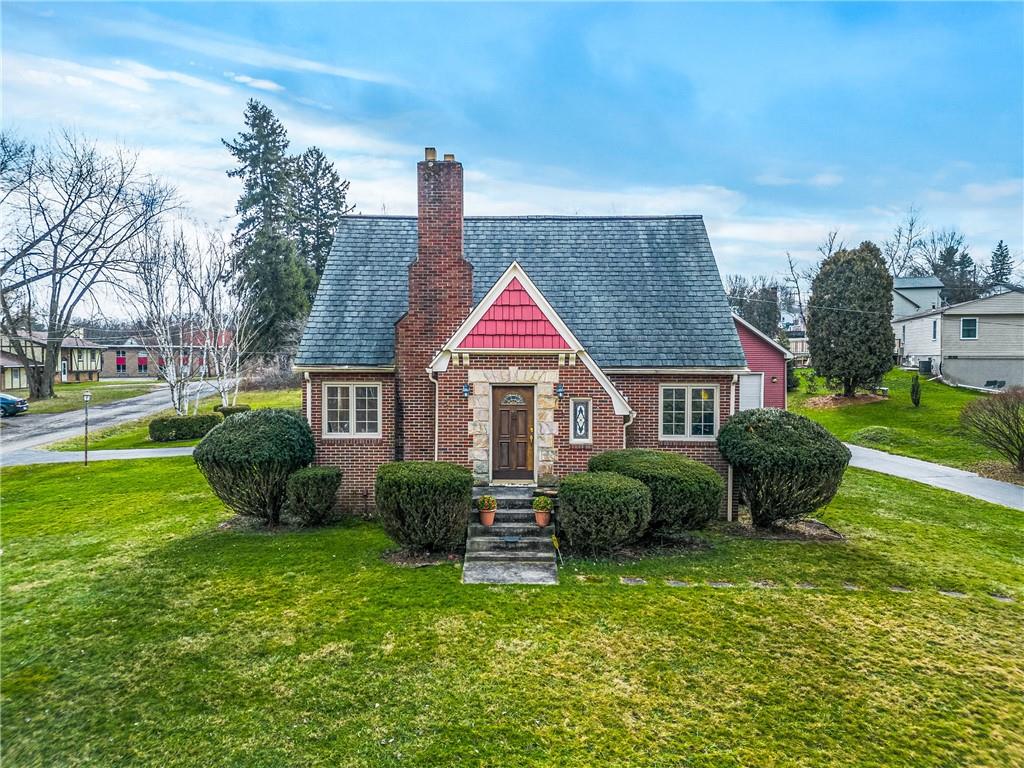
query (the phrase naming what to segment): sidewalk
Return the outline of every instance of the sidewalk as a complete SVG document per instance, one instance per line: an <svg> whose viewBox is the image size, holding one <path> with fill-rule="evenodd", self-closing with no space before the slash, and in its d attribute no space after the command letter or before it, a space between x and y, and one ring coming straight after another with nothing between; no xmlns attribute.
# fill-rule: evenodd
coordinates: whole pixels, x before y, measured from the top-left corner
<svg viewBox="0 0 1024 768"><path fill-rule="evenodd" d="M84 451L51 451L35 448L28 448L3 454L2 463L3 467L36 464L69 463L84 463ZM178 447L89 451L89 462L116 460L124 460L187 456L192 454L194 446Z"/></svg>
<svg viewBox="0 0 1024 768"><path fill-rule="evenodd" d="M971 472L850 444L846 444L853 456L849 465L911 480L952 491L993 503L1024 511L1024 487L983 477Z"/></svg>

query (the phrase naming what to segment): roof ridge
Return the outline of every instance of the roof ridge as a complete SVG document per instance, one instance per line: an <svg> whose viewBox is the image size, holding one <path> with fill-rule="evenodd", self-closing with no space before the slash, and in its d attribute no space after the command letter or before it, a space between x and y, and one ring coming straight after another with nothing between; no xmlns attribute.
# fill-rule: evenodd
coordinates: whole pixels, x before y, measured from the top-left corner
<svg viewBox="0 0 1024 768"><path fill-rule="evenodd" d="M516 220L569 220L573 221L588 220L616 221L677 220L703 220L703 214L615 215L577 215L555 214L522 214L520 215L489 215L463 216L464 220L497 220L501 221ZM347 219L402 220L419 220L417 215L363 214L342 216L341 222Z"/></svg>

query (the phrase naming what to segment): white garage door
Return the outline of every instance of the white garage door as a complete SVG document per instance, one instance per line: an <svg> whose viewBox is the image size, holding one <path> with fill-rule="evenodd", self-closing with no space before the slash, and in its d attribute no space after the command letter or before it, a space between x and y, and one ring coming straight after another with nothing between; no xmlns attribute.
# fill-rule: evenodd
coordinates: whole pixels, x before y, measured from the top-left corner
<svg viewBox="0 0 1024 768"><path fill-rule="evenodd" d="M739 379L739 409L744 410L760 408L763 404L763 374L759 373L752 374L740 374Z"/></svg>

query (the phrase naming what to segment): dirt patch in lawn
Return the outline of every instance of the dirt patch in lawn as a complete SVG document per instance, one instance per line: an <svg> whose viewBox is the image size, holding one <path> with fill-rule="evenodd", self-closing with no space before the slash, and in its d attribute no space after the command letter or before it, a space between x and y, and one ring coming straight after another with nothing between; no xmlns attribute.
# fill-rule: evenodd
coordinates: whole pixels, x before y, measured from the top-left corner
<svg viewBox="0 0 1024 768"><path fill-rule="evenodd" d="M983 477L1024 486L1024 474L1017 470L1013 465L1008 462L996 461L983 461L971 465L967 468Z"/></svg>
<svg viewBox="0 0 1024 768"><path fill-rule="evenodd" d="M732 534L761 540L842 542L847 540L841 533L821 522L813 519L808 519L784 523L780 523L768 528L760 528L753 526L749 521L739 521L726 528Z"/></svg>
<svg viewBox="0 0 1024 768"><path fill-rule="evenodd" d="M860 405L883 401L889 399L883 396L867 393L863 393L850 397L845 397L841 395L826 395L809 398L805 401L803 405L809 408L824 409L831 409L854 405Z"/></svg>
<svg viewBox="0 0 1024 768"><path fill-rule="evenodd" d="M455 553L434 553L412 552L403 549L387 551L382 554L382 559L387 562L398 567L417 568L440 565L459 561L462 557Z"/></svg>

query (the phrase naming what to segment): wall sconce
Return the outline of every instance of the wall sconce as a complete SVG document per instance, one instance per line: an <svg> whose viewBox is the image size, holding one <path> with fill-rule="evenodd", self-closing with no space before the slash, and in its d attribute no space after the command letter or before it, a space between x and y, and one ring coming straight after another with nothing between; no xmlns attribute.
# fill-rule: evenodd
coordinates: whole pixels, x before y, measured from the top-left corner
<svg viewBox="0 0 1024 768"><path fill-rule="evenodd" d="M564 398L565 392L564 385L561 383L557 383L555 389L557 397L560 399Z"/></svg>
<svg viewBox="0 0 1024 768"><path fill-rule="evenodd" d="M772 376L771 379L771 383L775 384L778 383L778 376Z"/></svg>
<svg viewBox="0 0 1024 768"><path fill-rule="evenodd" d="M467 382L462 385L462 394L464 398L468 398L470 394L470 386Z"/></svg>

